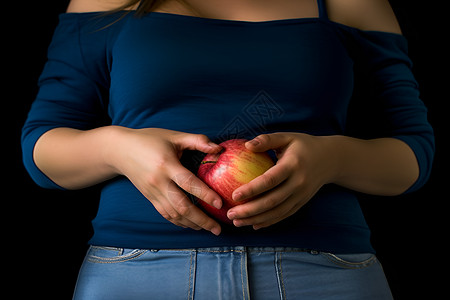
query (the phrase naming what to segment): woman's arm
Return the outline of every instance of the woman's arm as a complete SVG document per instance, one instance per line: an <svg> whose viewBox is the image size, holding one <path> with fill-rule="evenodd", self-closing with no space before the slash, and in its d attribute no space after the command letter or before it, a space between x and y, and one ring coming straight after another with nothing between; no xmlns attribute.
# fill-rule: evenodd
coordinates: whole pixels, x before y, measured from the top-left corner
<svg viewBox="0 0 450 300"><path fill-rule="evenodd" d="M36 144L34 151L35 163L43 173L60 186L71 189L86 187L106 180L119 175L125 175L136 187L154 206L162 216L176 225L196 229L204 229L218 235L221 229L219 224L207 216L189 200L181 190L182 189L210 204L219 208L222 204L220 197L204 183L188 170L182 166L179 160L184 150L196 150L208 153L214 153L220 151L221 147L209 141L206 136L153 128L145 129L131 129L115 126L108 126L85 131L67 128L59 128L53 129L42 135Z"/></svg>
<svg viewBox="0 0 450 300"><path fill-rule="evenodd" d="M377 195L392 196L401 194L414 184L419 174L419 168L415 155L409 146L400 140L392 138L385 138L365 140L344 136L314 136L298 133L279 133L259 136L246 144L249 149L256 152L266 151L270 149L275 149L279 156L280 160L277 167L246 186L238 189L234 192L235 200L250 198L275 186L269 187L267 183L274 180L266 177L270 176L283 178L284 168L298 170L298 182L317 181L311 185L319 187L328 183L334 183L359 192Z"/></svg>
<svg viewBox="0 0 450 300"><path fill-rule="evenodd" d="M333 183L362 192L379 195L397 195L409 189L416 188L424 183L430 171L434 148L434 143L432 130L426 119L426 109L418 97L417 85L410 70L410 64L399 38L393 35L384 35L390 40L383 42L383 33L379 33L374 37L371 32L401 33L398 24L387 0L327 0L327 7L331 20L361 29L355 32L355 42L360 43L360 61L372 75L371 79L377 86L377 100L386 114L390 131L389 137L366 140L343 136L320 137L297 133L280 133L260 136L246 145L254 151L262 151L272 148L277 150L279 160L276 166L272 168L260 177L236 190L233 195L235 200L242 200L253 196L254 200L233 208L228 213L228 217L233 220L236 226L252 225L256 229L272 225L292 215L308 202L324 184Z"/></svg>
<svg viewBox="0 0 450 300"><path fill-rule="evenodd" d="M233 220L236 226L253 225L255 229L270 226L292 215L310 200L324 184L333 183L361 192L379 195L397 195L407 190L417 179L419 172L417 161L413 152L404 142L393 138L384 138L369 140L364 140L343 136L315 136L299 133L273 133L259 136L246 144L248 149L257 152L275 149L279 160L276 165L270 169L266 173L234 191L233 200L238 201L254 197L254 200L230 209L227 216Z"/></svg>
<svg viewBox="0 0 450 300"><path fill-rule="evenodd" d="M419 175L419 168L417 160L414 153L407 144L400 140L392 138L382 138L369 140L365 140L342 136L332 136L328 137L322 137L324 147L329 155L334 156L335 171L332 177L331 182L359 192L376 195L392 196L402 194L414 184Z"/></svg>
<svg viewBox="0 0 450 300"><path fill-rule="evenodd" d="M390 5L388 0L325 0L328 16L332 21L363 30L370 31L380 31L401 34L401 29L394 13Z"/></svg>
<svg viewBox="0 0 450 300"><path fill-rule="evenodd" d="M216 234L220 234L220 225L197 208L182 190L186 191L215 206L221 206L221 200L219 196L179 163L179 157L184 149L193 149L205 152L220 151L220 147L211 143L205 136L159 129L146 129L136 130L114 126L104 126L105 108L109 100L109 84L107 62L111 54L107 49L117 33L118 22L101 30L92 30L112 23L108 17L78 23L79 16L72 15L61 18L48 51L48 60L39 79L39 90L22 131L22 145L24 164L34 180L43 187L76 189L92 185L120 175L126 176L151 203L162 216L176 225L198 229L204 228ZM110 9L99 5L117 1L96 1L73 0L67 12L83 12Z"/></svg>
<svg viewBox="0 0 450 300"><path fill-rule="evenodd" d="M39 169L49 177L54 182L60 186L67 189L79 189L91 186L115 177L119 174L107 160L108 150L117 148L111 144L113 140L114 131L112 127L108 126L86 131L69 128L56 128L47 132L40 137L35 146L33 154L34 160Z"/></svg>

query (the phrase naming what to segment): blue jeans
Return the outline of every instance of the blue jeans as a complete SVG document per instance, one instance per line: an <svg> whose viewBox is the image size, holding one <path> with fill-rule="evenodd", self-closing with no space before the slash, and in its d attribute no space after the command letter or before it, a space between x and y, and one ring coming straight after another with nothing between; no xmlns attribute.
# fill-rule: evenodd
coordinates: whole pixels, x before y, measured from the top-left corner
<svg viewBox="0 0 450 300"><path fill-rule="evenodd" d="M175 300L182 299L228 299L232 300L243 299L308 299L379 300L392 299L391 293L380 263L373 254L346 254L342 255L313 251L306 251L290 248L267 248L241 247L164 250L142 250L91 246L81 268L73 300L120 300L165 299Z"/></svg>

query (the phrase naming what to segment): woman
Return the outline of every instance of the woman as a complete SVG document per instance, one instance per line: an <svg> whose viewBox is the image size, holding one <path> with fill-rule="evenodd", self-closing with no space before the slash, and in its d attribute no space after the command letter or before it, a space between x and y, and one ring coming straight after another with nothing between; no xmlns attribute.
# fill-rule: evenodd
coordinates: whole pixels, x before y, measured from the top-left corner
<svg viewBox="0 0 450 300"><path fill-rule="evenodd" d="M80 272L74 299L273 299L391 299L389 288L370 242L370 233L358 204L355 191L377 195L396 195L416 190L424 184L429 176L434 149L433 132L426 118L426 109L418 96L418 90L406 52L406 42L387 0L300 0L262 1L242 0L128 1L72 0L66 14L61 15L40 80L40 89L23 130L24 162L35 181L46 188L75 189L104 183L90 248ZM221 152L219 142L233 137L247 138L246 148L255 152L275 150L277 164L261 176L232 192L235 201L254 200L230 209L227 214L234 226L220 224L200 210L190 199L190 194L220 209L222 202L218 195L194 175L199 153ZM361 80L371 81L373 89L366 95L375 98L381 110L385 129L372 139L365 140L346 136L347 111L356 83Z"/></svg>

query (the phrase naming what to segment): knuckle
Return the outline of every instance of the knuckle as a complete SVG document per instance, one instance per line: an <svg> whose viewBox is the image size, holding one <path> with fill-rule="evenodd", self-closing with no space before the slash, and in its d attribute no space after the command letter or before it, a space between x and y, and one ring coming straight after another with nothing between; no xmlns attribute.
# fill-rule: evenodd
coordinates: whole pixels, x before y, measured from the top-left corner
<svg viewBox="0 0 450 300"><path fill-rule="evenodd" d="M163 218L164 218L170 221L171 217L169 213L165 210L160 208L157 208L157 210ZM156 209L156 206L155 207Z"/></svg>
<svg viewBox="0 0 450 300"><path fill-rule="evenodd" d="M257 188L253 185L249 184L244 188L246 189L242 190L241 189L242 199L247 199L255 196L259 193L257 193Z"/></svg>
<svg viewBox="0 0 450 300"><path fill-rule="evenodd" d="M154 163L155 167L159 170L164 170L169 164L172 158L170 155L166 154L158 158L156 158L154 159Z"/></svg>
<svg viewBox="0 0 450 300"><path fill-rule="evenodd" d="M173 212L175 213L172 213L169 220L173 222L175 222L179 223L183 218L178 212Z"/></svg>
<svg viewBox="0 0 450 300"><path fill-rule="evenodd" d="M143 186L139 188L140 191L144 196L148 200L153 204L158 211L161 210L157 207L158 203L158 200L153 191L149 186ZM147 180L147 184L149 184Z"/></svg>
<svg viewBox="0 0 450 300"><path fill-rule="evenodd" d="M238 211L238 214L240 219L245 218L247 218L253 215L254 213L252 212L256 209L252 206L247 205L243 204L245 205L241 205Z"/></svg>
<svg viewBox="0 0 450 300"><path fill-rule="evenodd" d="M277 183L277 179L273 176L266 174L262 174L260 177L263 185L265 186L263 187L272 187L276 185Z"/></svg>
<svg viewBox="0 0 450 300"><path fill-rule="evenodd" d="M266 134L262 134L258 136L257 139L262 143L266 143L270 142L270 135Z"/></svg>
<svg viewBox="0 0 450 300"><path fill-rule="evenodd" d="M208 218L206 217L199 220L198 220L197 224L199 227L209 231L210 230L214 227L214 221L212 221Z"/></svg>
<svg viewBox="0 0 450 300"><path fill-rule="evenodd" d="M301 174L297 176L297 185L302 187L306 187L304 186L307 185L308 180L305 174Z"/></svg>
<svg viewBox="0 0 450 300"><path fill-rule="evenodd" d="M272 197L266 197L268 198L264 198L262 203L263 207L263 208L268 209L272 208L280 203L279 199Z"/></svg>
<svg viewBox="0 0 450 300"><path fill-rule="evenodd" d="M290 173L291 172L295 171L302 167L303 163L304 160L302 155L295 155L291 153L288 155L286 155L286 160L283 165L283 167L287 169Z"/></svg>
<svg viewBox="0 0 450 300"><path fill-rule="evenodd" d="M177 209L178 211L178 215L177 213L178 218L183 218L189 216L190 212L190 208L187 206L181 206Z"/></svg>
<svg viewBox="0 0 450 300"><path fill-rule="evenodd" d="M178 175L172 179L181 187L181 188L190 194L202 199L206 197L208 193L207 192L198 181L196 177L191 173L186 173L188 174L182 174Z"/></svg>
<svg viewBox="0 0 450 300"><path fill-rule="evenodd" d="M213 201L214 197L208 190L201 187L196 187L196 189L192 191L192 194L198 198L208 203L210 203Z"/></svg>
<svg viewBox="0 0 450 300"><path fill-rule="evenodd" d="M192 177L190 173L182 172L173 176L171 179L174 182L179 186L186 190L189 190L190 186L192 183Z"/></svg>
<svg viewBox="0 0 450 300"><path fill-rule="evenodd" d="M204 142L209 140L209 138L204 134L197 134L197 141L200 142Z"/></svg>
<svg viewBox="0 0 450 300"><path fill-rule="evenodd" d="M143 178L145 186L146 184L147 186L148 187L154 187L159 185L159 181L158 177L150 173L151 174L148 174Z"/></svg>
<svg viewBox="0 0 450 300"><path fill-rule="evenodd" d="M170 221L172 219L170 215L167 213L163 212L161 213L160 213L163 218L165 218L165 219Z"/></svg>
<svg viewBox="0 0 450 300"><path fill-rule="evenodd" d="M177 210L173 209L173 207L170 207L165 210L167 212L162 216L166 219L172 222L178 222L181 218Z"/></svg>
<svg viewBox="0 0 450 300"><path fill-rule="evenodd" d="M197 196L204 196L206 192L198 183L194 175L192 174L187 178L186 183L186 191L187 191L191 194Z"/></svg>
<svg viewBox="0 0 450 300"><path fill-rule="evenodd" d="M206 143L210 140L209 139L206 135L202 134L197 134L195 140L195 146L196 148L200 148L201 145Z"/></svg>

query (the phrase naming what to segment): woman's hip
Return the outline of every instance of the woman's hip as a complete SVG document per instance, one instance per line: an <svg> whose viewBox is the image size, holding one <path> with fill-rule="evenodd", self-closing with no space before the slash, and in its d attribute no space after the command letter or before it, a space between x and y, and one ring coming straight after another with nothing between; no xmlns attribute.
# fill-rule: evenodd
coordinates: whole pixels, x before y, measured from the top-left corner
<svg viewBox="0 0 450 300"><path fill-rule="evenodd" d="M189 249L171 249L147 250L91 246L81 268L74 296L74 300L121 299L233 299L349 299L392 299L381 265L373 254L351 254L339 255L323 252L302 250L293 248L251 247L228 247Z"/></svg>

